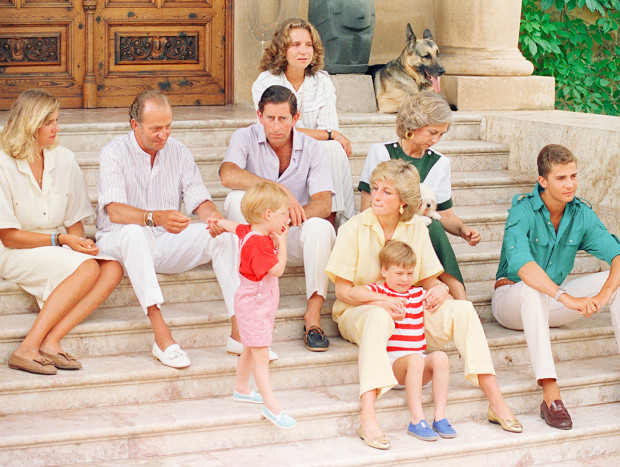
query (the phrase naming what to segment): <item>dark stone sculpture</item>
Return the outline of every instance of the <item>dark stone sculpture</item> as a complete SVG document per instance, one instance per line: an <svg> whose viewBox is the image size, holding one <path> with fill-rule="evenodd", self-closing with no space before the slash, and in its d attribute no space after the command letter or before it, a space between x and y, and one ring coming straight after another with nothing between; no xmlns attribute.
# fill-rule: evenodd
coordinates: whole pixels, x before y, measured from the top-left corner
<svg viewBox="0 0 620 467"><path fill-rule="evenodd" d="M325 48L325 68L330 74L343 73L365 73L368 67L374 28L375 11L374 0L310 0L309 5L308 19L318 30Z"/></svg>

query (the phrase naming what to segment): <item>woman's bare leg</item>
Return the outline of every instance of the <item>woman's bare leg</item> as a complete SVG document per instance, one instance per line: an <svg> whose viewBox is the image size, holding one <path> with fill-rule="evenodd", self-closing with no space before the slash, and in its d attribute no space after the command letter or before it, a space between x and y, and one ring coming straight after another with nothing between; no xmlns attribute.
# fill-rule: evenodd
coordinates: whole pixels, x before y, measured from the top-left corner
<svg viewBox="0 0 620 467"><path fill-rule="evenodd" d="M367 437L371 439L375 438L384 434L376 419L375 403L377 399L377 390L373 389L365 392L361 396L361 413L360 415L362 428Z"/></svg>
<svg viewBox="0 0 620 467"><path fill-rule="evenodd" d="M84 262L68 277L64 280L53 290L40 311L25 339L15 351L17 356L27 359L32 359L39 355L40 348L44 340L50 331L93 287L99 277L100 269L96 260L92 259Z"/></svg>
<svg viewBox="0 0 620 467"><path fill-rule="evenodd" d="M50 331L43 341L40 348L47 353L52 354L56 354L62 350L60 346L60 341L67 333L88 316L106 299L118 284L123 276L123 269L119 262L113 261L101 261L99 264L99 275L94 285L78 303L67 313L58 322Z"/></svg>
<svg viewBox="0 0 620 467"><path fill-rule="evenodd" d="M489 374L479 374L478 377L479 385L484 392L488 399L491 407L496 414L505 420L515 418L511 410L506 403L498 386L495 375Z"/></svg>

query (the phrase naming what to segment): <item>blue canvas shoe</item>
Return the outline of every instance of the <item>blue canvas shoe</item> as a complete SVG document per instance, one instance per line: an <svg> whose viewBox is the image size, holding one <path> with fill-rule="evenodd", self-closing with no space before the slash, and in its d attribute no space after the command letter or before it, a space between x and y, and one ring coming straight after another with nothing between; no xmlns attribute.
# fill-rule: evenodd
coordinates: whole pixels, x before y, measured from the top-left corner
<svg viewBox="0 0 620 467"><path fill-rule="evenodd" d="M289 415L283 410L277 415L274 414L265 407L262 408L262 414L265 418L273 423L277 426L281 428L291 428L297 425L296 420Z"/></svg>
<svg viewBox="0 0 620 467"><path fill-rule="evenodd" d="M425 441L436 441L440 436L431 428L426 420L422 420L417 424L410 423L407 432L408 434Z"/></svg>
<svg viewBox="0 0 620 467"><path fill-rule="evenodd" d="M253 390L248 394L243 394L236 391L233 392L233 400L239 402L244 402L258 404L263 404L263 399L261 395Z"/></svg>
<svg viewBox="0 0 620 467"><path fill-rule="evenodd" d="M449 422L445 417L444 419L437 421L433 421L432 427L434 431L435 431L443 438L455 438L457 434Z"/></svg>

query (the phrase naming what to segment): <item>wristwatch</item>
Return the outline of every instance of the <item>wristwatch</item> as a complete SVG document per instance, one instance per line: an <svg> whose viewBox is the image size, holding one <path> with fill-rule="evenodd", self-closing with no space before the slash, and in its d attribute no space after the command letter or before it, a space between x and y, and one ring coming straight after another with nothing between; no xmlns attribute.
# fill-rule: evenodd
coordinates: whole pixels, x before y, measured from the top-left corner
<svg viewBox="0 0 620 467"><path fill-rule="evenodd" d="M327 134L328 136L327 141L332 140L332 129L326 129Z"/></svg>
<svg viewBox="0 0 620 467"><path fill-rule="evenodd" d="M560 301L559 300L561 296L561 295L567 293L564 289L560 288L559 288L554 298L555 298L556 301Z"/></svg>
<svg viewBox="0 0 620 467"><path fill-rule="evenodd" d="M155 226L153 218L153 213L152 211L148 211L146 217L146 222L145 220L146 225L150 227L154 227Z"/></svg>

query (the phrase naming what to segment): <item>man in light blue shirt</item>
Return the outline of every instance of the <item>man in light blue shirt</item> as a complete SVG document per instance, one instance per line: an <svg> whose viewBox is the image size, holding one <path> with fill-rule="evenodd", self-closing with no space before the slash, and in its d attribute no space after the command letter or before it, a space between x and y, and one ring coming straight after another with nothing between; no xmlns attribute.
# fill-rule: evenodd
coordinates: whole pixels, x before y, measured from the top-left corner
<svg viewBox="0 0 620 467"><path fill-rule="evenodd" d="M543 389L543 401L541 405L541 415L550 426L562 429L572 429L572 420L561 400L550 343L549 328L563 325L582 317L588 317L609 303L616 340L620 340L620 302L617 291L620 284L620 242L616 236L610 234L589 205L575 196L577 185L576 157L566 148L559 145L548 145L543 148L538 157L538 183L531 194L515 196L507 219L492 307L494 316L501 325L511 329L524 330L536 379ZM585 251L611 265L610 270L566 281L579 250Z"/></svg>

